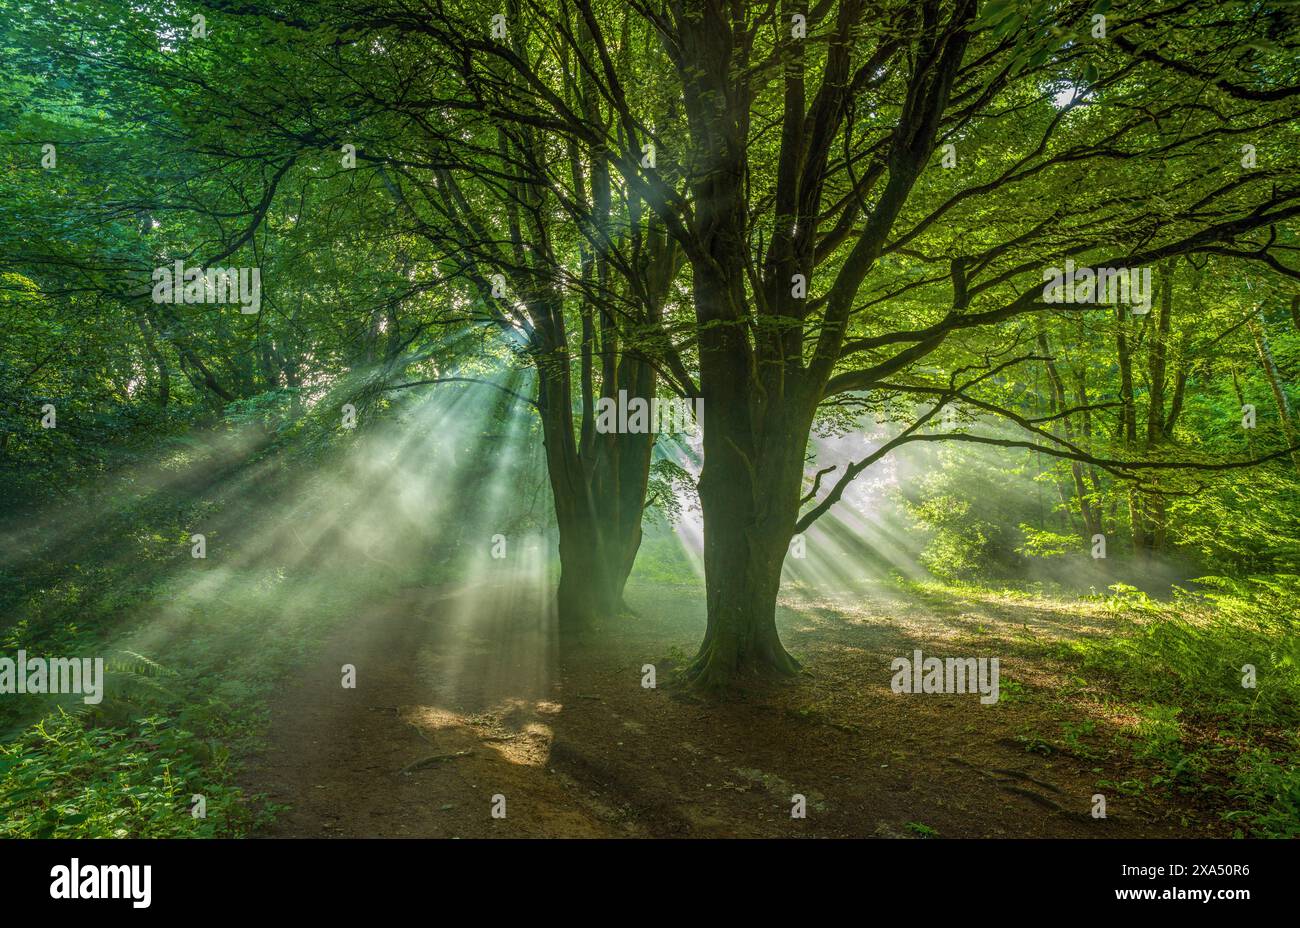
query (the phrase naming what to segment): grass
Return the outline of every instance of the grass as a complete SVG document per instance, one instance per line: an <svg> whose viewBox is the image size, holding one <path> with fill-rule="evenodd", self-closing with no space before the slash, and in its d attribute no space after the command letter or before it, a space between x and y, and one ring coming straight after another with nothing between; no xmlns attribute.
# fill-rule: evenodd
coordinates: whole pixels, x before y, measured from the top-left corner
<svg viewBox="0 0 1300 928"><path fill-rule="evenodd" d="M277 811L260 796L249 796L236 784L242 758L262 742L267 722L266 698L331 627L377 591L354 578L287 580L277 573L246 571L229 577L217 602L160 584L155 593L128 606L132 629L111 646L102 636L62 623L20 623L7 632L4 649L56 654L110 654L103 704L86 706L77 698L24 700L27 717L8 716L9 731L0 747L0 837L235 837L251 833ZM53 630L41 636L33 626Z"/></svg>
<svg viewBox="0 0 1300 928"><path fill-rule="evenodd" d="M1240 837L1300 837L1300 622L1295 605L1300 599L1300 576L1276 575L1258 578L1202 577L1192 583L1194 591L1173 587L1170 597L1158 599L1126 584L1114 584L1104 592L1072 597L1064 588L1034 583L1015 588L979 584L899 581L899 588L940 616L957 616L975 608L1003 612L1009 620L1024 606L1049 613L1060 629L1039 639L1011 634L1002 644L1022 660L1057 663L1070 683L1050 693L1038 693L1003 678L1001 702L1031 699L1052 701L1056 710L1080 716L1063 722L1058 733L1026 731L1019 739L1026 751L1047 755L1062 749L1085 760L1117 759L1134 774L1121 780L1098 782L1098 787L1131 796L1152 792L1176 793L1214 811ZM981 623L967 633L982 639L986 630ZM1116 722L1102 729L1100 715Z"/></svg>
<svg viewBox="0 0 1300 928"><path fill-rule="evenodd" d="M1239 836L1300 837L1300 624L1294 612L1300 598L1300 577L1283 575L1244 581L1210 576L1195 581L1203 589L1195 593L1177 589L1170 602L1157 602L1131 587L1117 585L1100 601L1117 623L1117 633L1059 644L1057 655L1077 666L1089 679L1106 681L1121 707L1138 720L1126 735L1127 749L1155 770L1147 786L1196 793L1224 809L1221 814Z"/></svg>
<svg viewBox="0 0 1300 928"><path fill-rule="evenodd" d="M391 595L395 579L314 568L288 575L281 569L246 569L221 575L221 584L185 584L172 563L127 578L71 571L58 588L36 590L0 640L0 651L108 657L107 699L98 707L85 706L77 697L9 699L0 704L0 837L231 837L252 833L278 811L262 797L245 795L237 783L241 760L265 739L267 697L328 632L366 601ZM1079 717L1060 722L1059 732L1027 732L1020 738L1026 750L1047 754L1061 749L1088 760L1122 757L1125 776L1097 787L1131 796L1160 791L1194 797L1197 806L1212 808L1240 836L1300 837L1300 635L1293 605L1300 600L1300 576L1247 580L1208 577L1162 601L1123 584L1081 599L1037 586L1018 590L962 584L899 583L896 592L940 616L988 615L969 619L964 633L1032 660L1052 659L1072 685L1055 693L1003 676L1002 702L1051 699ZM669 574L681 581L681 564L664 563L652 586L656 602L680 616L685 642L698 636L702 609L696 584L664 585ZM1026 610L1047 615L1063 634L1016 632ZM664 659L681 668L689 651L673 646ZM1100 726L1097 706L1119 724ZM911 822L908 830L926 838L928 826Z"/></svg>
<svg viewBox="0 0 1300 928"><path fill-rule="evenodd" d="M921 838L934 838L939 837L939 832L930 826L920 822L908 821L904 826L907 830Z"/></svg>

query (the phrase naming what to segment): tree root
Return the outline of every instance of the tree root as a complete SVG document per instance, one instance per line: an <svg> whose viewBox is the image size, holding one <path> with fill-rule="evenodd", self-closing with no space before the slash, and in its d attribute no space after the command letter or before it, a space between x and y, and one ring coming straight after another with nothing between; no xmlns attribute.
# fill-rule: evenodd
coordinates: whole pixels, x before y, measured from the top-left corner
<svg viewBox="0 0 1300 928"><path fill-rule="evenodd" d="M409 775L412 771L436 765L445 761L471 755L471 749L457 752L431 755L413 762L400 770L400 774Z"/></svg>
<svg viewBox="0 0 1300 928"><path fill-rule="evenodd" d="M717 695L730 691L744 690L749 684L787 681L799 675L802 669L798 661L778 643L771 647L759 647L744 658L723 664L716 659L715 646L704 646L683 670L682 679L696 690L712 695Z"/></svg>
<svg viewBox="0 0 1300 928"><path fill-rule="evenodd" d="M990 772L1023 780L1032 783L1059 795L1063 795L1063 791L1053 784L1037 779L1023 771L1015 769L1001 768L989 768Z"/></svg>
<svg viewBox="0 0 1300 928"><path fill-rule="evenodd" d="M1090 824L1098 821L1088 814L1067 809L1052 799L1033 790L1008 782L1007 778L1016 778L1032 782L1059 795L1064 795L1062 791L1053 785L1037 779L1022 771L1003 768L985 769L955 756L949 756L949 761L973 770L993 782L1001 789L1026 798L1044 808L1068 818Z"/></svg>

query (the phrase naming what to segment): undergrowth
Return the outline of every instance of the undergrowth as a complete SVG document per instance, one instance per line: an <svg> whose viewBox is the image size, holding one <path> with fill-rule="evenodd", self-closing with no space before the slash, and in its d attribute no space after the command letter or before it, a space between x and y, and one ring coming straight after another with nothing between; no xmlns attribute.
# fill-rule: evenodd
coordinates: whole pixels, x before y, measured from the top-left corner
<svg viewBox="0 0 1300 928"><path fill-rule="evenodd" d="M1133 587L1117 584L1095 599L1118 624L1115 634L1061 643L1059 655L1077 664L1091 678L1106 680L1124 702L1134 708L1140 721L1129 735L1134 754L1157 769L1151 785L1207 795L1241 836L1300 837L1300 624L1295 605L1300 601L1300 576L1280 575L1263 578L1202 577L1193 582L1199 589L1191 592L1177 588L1169 602L1157 601Z"/></svg>
<svg viewBox="0 0 1300 928"><path fill-rule="evenodd" d="M222 571L218 585L191 586L159 584L152 596L119 607L134 617L114 626L115 637L109 641L68 621L21 621L6 631L0 646L7 655L22 647L31 654L107 656L103 701L89 706L79 696L11 698L5 701L7 731L0 745L0 837L228 837L246 835L267 821L277 810L261 796L247 796L236 782L241 758L260 743L267 723L266 698L325 632L373 593L364 583L308 577L290 582L280 572Z"/></svg>

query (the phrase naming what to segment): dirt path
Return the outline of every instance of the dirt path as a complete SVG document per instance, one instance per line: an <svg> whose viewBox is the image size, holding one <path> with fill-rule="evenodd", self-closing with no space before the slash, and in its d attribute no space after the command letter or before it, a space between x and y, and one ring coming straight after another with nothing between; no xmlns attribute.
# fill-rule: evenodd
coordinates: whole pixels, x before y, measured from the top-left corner
<svg viewBox="0 0 1300 928"><path fill-rule="evenodd" d="M486 591L407 591L337 634L292 687L274 699L268 749L244 772L244 787L290 806L268 833L277 836L707 836L1189 836L1213 825L1209 815L1107 791L1107 819L1089 815L1098 782L1122 782L1134 772L1031 735L1058 730L1078 707L1052 700L1061 683L1049 666L1014 656L1023 642L1080 633L1080 618L1037 608L973 603L970 613L945 613L910 601L874 602L869 610L805 601L782 611L782 637L811 671L799 679L738 700L708 704L671 685L672 669L703 628L698 597L689 591L633 590L630 600L643 614L606 630L599 645L557 660L553 632L542 619L545 592L502 584ZM986 707L970 696L905 697L889 690L889 661L919 646L928 654L1003 653L1004 703ZM356 689L340 686L343 664L356 665ZM654 664L660 686L641 686L643 664ZM806 796L807 818L791 818L793 795ZM505 818L493 817L494 796L505 796Z"/></svg>
<svg viewBox="0 0 1300 928"><path fill-rule="evenodd" d="M444 591L409 592L354 622L324 647L317 663L302 674L302 684L273 700L269 748L244 774L250 788L290 807L268 833L283 836L461 837L574 835L599 836L615 833L571 799L574 782L545 768L553 717L562 711L542 673L522 663L554 650L524 611L512 609L511 597L490 596L473 600L477 625L470 634L459 621L467 594ZM505 818L491 816L492 796L506 796ZM356 688L342 687L344 664L356 667Z"/></svg>

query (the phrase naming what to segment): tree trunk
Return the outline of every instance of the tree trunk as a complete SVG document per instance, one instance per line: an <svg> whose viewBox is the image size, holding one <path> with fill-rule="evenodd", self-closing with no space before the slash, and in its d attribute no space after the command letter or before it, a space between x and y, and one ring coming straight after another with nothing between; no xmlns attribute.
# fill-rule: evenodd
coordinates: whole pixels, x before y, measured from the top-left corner
<svg viewBox="0 0 1300 928"><path fill-rule="evenodd" d="M605 442L598 457L593 482L599 524L605 527L603 554L608 562L609 578L619 609L626 612L623 593L642 539L642 521L648 488L650 464L656 436L654 432L600 435ZM627 391L628 396L649 398L654 396L657 384L653 368L624 355L615 378L618 389Z"/></svg>
<svg viewBox="0 0 1300 928"><path fill-rule="evenodd" d="M900 123L892 134L884 167L889 178L825 295L811 357L804 360L813 326L803 284L816 272L823 185L831 174L830 153L851 104L847 89L857 80L850 48L869 3L840 3L825 63L822 88L809 104L797 42L786 47L785 103L772 212L771 242L759 276L754 276L755 229L763 239L765 220L754 224L748 161L757 85L739 77L751 69L752 34L737 31L739 18L729 5L695 0L676 6L673 57L680 76L689 137L690 230L679 234L692 267L701 398L704 405L704 464L699 488L704 520L704 554L708 615L705 639L687 675L709 689L752 677L791 675L799 666L780 643L774 618L782 564L799 516L805 450L817 404L822 400L842 350L857 291L883 251L893 225L930 156L967 43L976 4L961 0L945 28L938 27L938 6L926 4L925 27L916 42L917 69L909 79Z"/></svg>
<svg viewBox="0 0 1300 928"><path fill-rule="evenodd" d="M1119 436L1121 444L1128 449L1133 449L1137 446L1136 409L1132 371L1132 358L1127 336L1128 325L1124 317L1125 310L1122 306L1116 308L1116 337L1117 357L1121 378L1120 398L1121 404ZM1141 494L1130 485L1126 493L1128 505L1133 549L1135 555L1142 555L1147 546L1147 542Z"/></svg>
<svg viewBox="0 0 1300 928"><path fill-rule="evenodd" d="M1148 379L1149 387L1146 444L1147 453L1151 453L1163 443L1166 435L1166 402L1168 346L1172 324L1172 299L1176 259L1170 259L1160 264L1158 284L1161 292L1157 323L1151 335L1148 352ZM1144 523L1144 556L1149 559L1164 551L1167 535L1167 498L1160 494L1144 494L1141 517Z"/></svg>
<svg viewBox="0 0 1300 928"><path fill-rule="evenodd" d="M571 364L566 347L540 355L537 367L539 378L538 406L541 417L548 474L556 513L561 570L557 599L561 633L586 631L625 610L623 595L641 540L641 525L655 433L608 433L591 436L580 446L574 420ZM652 397L657 387L652 367L624 355L610 390L621 387L634 396ZM589 432L591 398L589 378L583 378L584 433Z"/></svg>
<svg viewBox="0 0 1300 928"><path fill-rule="evenodd" d="M1262 311L1250 324L1250 329L1263 372L1272 392L1278 412L1284 439L1288 446L1294 446L1296 436L1289 402L1265 332ZM1296 470L1300 474L1300 452L1293 452L1291 456Z"/></svg>
<svg viewBox="0 0 1300 928"><path fill-rule="evenodd" d="M152 323L145 310L139 308L136 313L136 322L144 342L146 352L154 364L158 382L158 407L164 409L168 406L170 394L170 369L165 356L159 348L153 330Z"/></svg>
<svg viewBox="0 0 1300 928"><path fill-rule="evenodd" d="M602 529L593 494L580 458L573 429L570 384L566 357L556 364L539 364L539 410L541 415L548 474L552 490L558 529L561 573L557 596L558 617L562 632L586 630L617 611L621 590L615 591L609 567L608 549L602 542Z"/></svg>
<svg viewBox="0 0 1300 928"><path fill-rule="evenodd" d="M714 511L712 538L706 547L708 618L705 638L686 676L699 686L711 690L734 686L748 680L792 675L798 671L798 662L784 650L776 628L775 615L785 546L774 547L757 539L744 537L744 532L726 521L723 501L715 498L714 505L705 507ZM706 538L710 538L709 519L706 515Z"/></svg>
<svg viewBox="0 0 1300 928"><path fill-rule="evenodd" d="M743 324L710 326L701 331L701 381L704 414L704 461L699 486L703 522L707 615L706 636L686 676L704 689L718 689L750 680L793 675L800 665L783 649L774 619L783 563L797 518L803 477L803 455L811 422L811 403L803 410L797 397L768 394L765 401L755 399L760 391L750 376ZM744 292L696 271L696 308L706 317L731 317Z"/></svg>
<svg viewBox="0 0 1300 928"><path fill-rule="evenodd" d="M1084 481L1084 469L1079 461L1071 461L1070 468L1073 486L1083 524L1082 539L1085 547L1091 545L1094 535L1101 533L1101 520L1089 500L1088 489ZM1046 332L1040 329L1038 339L1040 349L1047 360L1045 365L1051 388L1051 412L1056 415L1069 407L1064 382L1054 361ZM1069 441L1074 442L1073 426L1070 415L1062 415L1055 432ZM1069 507L1068 497L1063 487L1061 491L1063 500Z"/></svg>
<svg viewBox="0 0 1300 928"><path fill-rule="evenodd" d="M699 487L704 526L704 561L707 603L707 624L704 640L687 674L690 679L705 689L716 689L758 678L787 676L796 673L800 665L783 647L776 628L776 607L784 559L793 533L803 469L773 462L751 474L750 463L733 449L708 448L710 433L706 433L705 461ZM722 404L706 405L706 415L726 415ZM714 430L714 443L728 443L727 430ZM803 445L795 440L794 445L801 453ZM802 454L790 455L802 463Z"/></svg>

